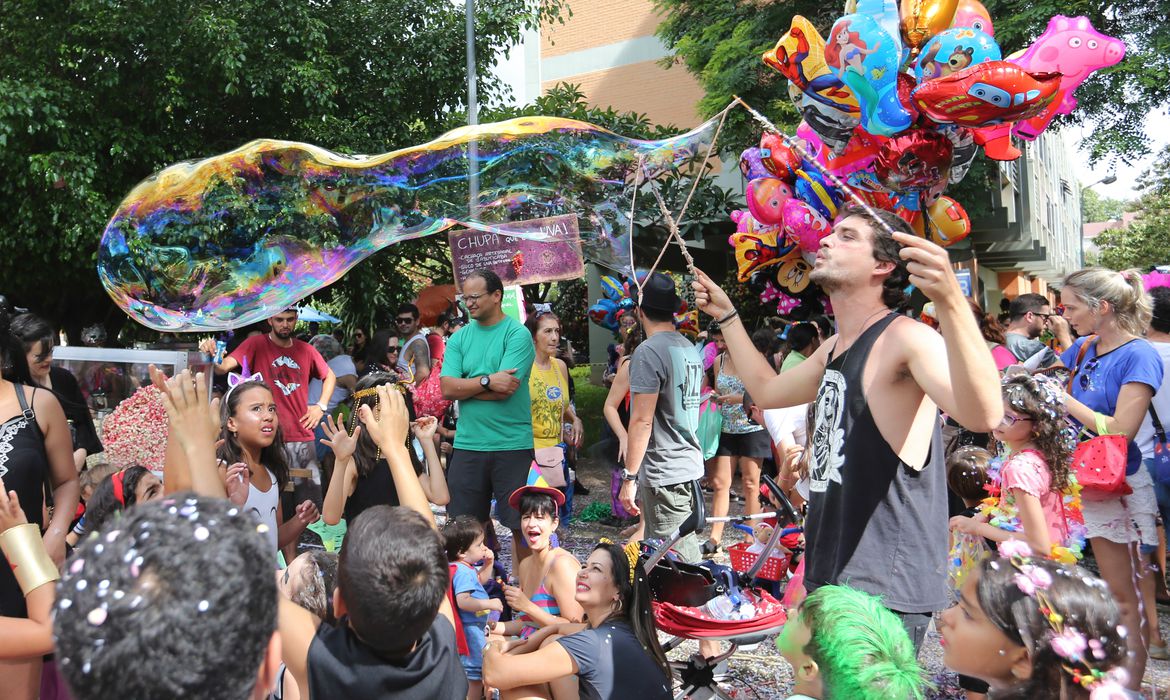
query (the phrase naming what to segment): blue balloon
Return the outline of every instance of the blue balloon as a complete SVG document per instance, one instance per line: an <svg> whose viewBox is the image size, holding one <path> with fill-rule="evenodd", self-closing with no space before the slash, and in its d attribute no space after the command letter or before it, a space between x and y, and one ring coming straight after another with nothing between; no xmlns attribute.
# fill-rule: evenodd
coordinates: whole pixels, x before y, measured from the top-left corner
<svg viewBox="0 0 1170 700"><path fill-rule="evenodd" d="M591 321L599 325L612 331L616 331L619 325L617 319L616 314L618 310L618 304L612 300L607 298L600 300L589 308L587 313Z"/></svg>
<svg viewBox="0 0 1170 700"><path fill-rule="evenodd" d="M884 30L874 18L861 14L851 14L839 19L833 26L825 48L825 60L829 67L855 94L861 107L861 124L870 134L891 136L909 127L914 119L903 106L897 94L897 76L902 57L902 44Z"/></svg>
<svg viewBox="0 0 1170 700"><path fill-rule="evenodd" d="M956 27L941 32L930 39L925 45L914 67L915 75L918 82L940 78L962 70L976 64L991 61L998 61L1002 59L1002 50L993 38L981 30L965 27Z"/></svg>
<svg viewBox="0 0 1170 700"><path fill-rule="evenodd" d="M816 170L800 171L795 183L795 190L797 197L814 209L827 220L831 221L836 217L838 208L842 200L841 192L831 185Z"/></svg>
<svg viewBox="0 0 1170 700"><path fill-rule="evenodd" d="M619 301L625 296L625 290L623 282L616 277L609 275L601 276L600 285L603 293L608 300Z"/></svg>

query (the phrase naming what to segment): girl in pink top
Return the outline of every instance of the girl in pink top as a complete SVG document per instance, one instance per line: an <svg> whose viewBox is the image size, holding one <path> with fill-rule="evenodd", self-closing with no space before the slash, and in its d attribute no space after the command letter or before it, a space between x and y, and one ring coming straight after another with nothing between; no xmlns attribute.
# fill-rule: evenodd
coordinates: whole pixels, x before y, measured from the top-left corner
<svg viewBox="0 0 1170 700"><path fill-rule="evenodd" d="M1017 539L1026 541L1035 552L1049 552L1052 557L1067 561L1079 558L1083 539L1083 527L1074 475L1069 471L1074 444L1067 428L1066 411L1060 386L1048 377L1031 375L1024 371L1009 371L1003 381L1005 412L1002 423L991 432L1009 451L988 488L990 494L979 514L973 517L957 516L951 519L951 529L998 541Z"/></svg>

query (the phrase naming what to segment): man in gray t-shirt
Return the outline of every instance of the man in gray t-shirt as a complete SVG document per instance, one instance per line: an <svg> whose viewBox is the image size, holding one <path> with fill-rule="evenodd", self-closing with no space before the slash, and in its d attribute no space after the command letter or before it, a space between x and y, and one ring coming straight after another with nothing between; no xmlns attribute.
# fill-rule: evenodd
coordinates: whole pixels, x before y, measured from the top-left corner
<svg viewBox="0 0 1170 700"><path fill-rule="evenodd" d="M1060 363L1056 353L1039 339L1046 329L1051 329L1062 347L1071 347L1071 338L1068 332L1068 325L1060 315L1052 313L1050 303L1044 296L1033 293L1019 295L1012 301L1009 308L1009 322L1006 329L1004 345L1021 363L1042 352L1039 362L1034 368L1048 367Z"/></svg>
<svg viewBox="0 0 1170 700"><path fill-rule="evenodd" d="M647 338L633 353L630 363L631 404L626 466L622 473L624 482L619 495L622 503L630 512L644 514L645 539L665 539L690 515L694 481L704 475L703 457L697 434L703 367L702 360L696 347L673 328L673 315L680 305L672 279L656 272L643 285L642 300L637 313ZM675 549L685 561L698 562L700 555L694 535L687 535ZM633 501L639 485L641 489L641 509Z"/></svg>

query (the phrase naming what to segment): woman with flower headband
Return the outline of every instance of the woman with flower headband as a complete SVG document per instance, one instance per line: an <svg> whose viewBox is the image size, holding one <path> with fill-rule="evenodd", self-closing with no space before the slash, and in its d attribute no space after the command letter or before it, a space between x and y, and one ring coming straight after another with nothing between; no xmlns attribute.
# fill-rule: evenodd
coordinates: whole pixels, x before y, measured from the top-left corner
<svg viewBox="0 0 1170 700"><path fill-rule="evenodd" d="M1164 372L1159 353L1142 337L1151 320L1151 303L1138 270L1118 272L1101 268L1087 268L1067 275L1060 296L1065 308L1064 317L1081 337L1063 353L1060 360L1074 371L1066 388L1068 413L1078 426L1095 433L1123 434L1132 440L1137 434L1155 392L1160 387ZM1142 548L1155 548L1159 542L1156 527L1157 504L1151 477L1140 467L1125 479L1133 493L1085 499L1084 518L1094 557L1121 610L1123 623L1133 632L1128 638L1131 653L1128 665L1132 689L1138 689L1147 659L1136 579L1144 574Z"/></svg>
<svg viewBox="0 0 1170 700"><path fill-rule="evenodd" d="M577 574L575 599L585 611L585 623L549 625L525 640L490 642L484 652L483 672L485 684L500 690L502 698L578 698L596 700L627 698L657 700L671 697L671 669L656 634L649 589L638 559L637 545L620 546L604 541L597 545Z"/></svg>
<svg viewBox="0 0 1170 700"><path fill-rule="evenodd" d="M294 544L307 526L318 519L320 513L309 498L297 505L293 519L285 521L280 498L290 480L280 423L273 393L257 374L246 377L229 373L229 389L222 401L220 438L223 443L217 451L229 499L254 515L261 525L274 553Z"/></svg>
<svg viewBox="0 0 1170 700"><path fill-rule="evenodd" d="M952 530L996 541L1023 539L1034 551L1049 553L1054 558L1071 564L1080 558L1084 537L1080 512L1079 489L1070 470L1073 441L1067 430L1063 393L1058 385L1047 377L1009 371L1003 382L1005 414L1001 423L991 434L1010 451L1006 459L993 463L989 471L992 494L976 517L954 516L949 523Z"/></svg>
<svg viewBox="0 0 1170 700"><path fill-rule="evenodd" d="M323 506L323 519L327 525L336 525L343 517L349 524L367 509L377 505L399 506L398 495L392 479L389 465L372 439L362 428L358 416L361 405L368 405L378 415L378 386L393 384L406 391L396 376L386 373L374 373L361 378L355 387L350 429L338 426L331 416L324 423L326 439L321 442L334 450L335 465ZM437 419L428 415L415 420L412 402L408 400L406 404L416 447L408 446L408 451L428 502L443 506L450 500L445 477L433 439L437 426ZM418 457L419 446L425 460L425 467Z"/></svg>
<svg viewBox="0 0 1170 700"><path fill-rule="evenodd" d="M1026 543L1013 539L999 544L1000 557L986 560L965 580L958 604L942 613L939 629L944 649L944 664L951 669L989 682L994 700L1123 700L1129 696L1124 687L1130 679L1124 665L1128 653L1119 610L1104 582L1077 567L1065 567L1044 557L1035 557Z"/></svg>

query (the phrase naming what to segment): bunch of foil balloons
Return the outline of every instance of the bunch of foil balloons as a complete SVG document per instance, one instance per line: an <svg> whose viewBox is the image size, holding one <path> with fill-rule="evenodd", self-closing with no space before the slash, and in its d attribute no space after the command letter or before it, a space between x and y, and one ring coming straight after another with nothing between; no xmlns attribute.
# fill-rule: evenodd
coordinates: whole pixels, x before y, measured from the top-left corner
<svg viewBox="0 0 1170 700"><path fill-rule="evenodd" d="M960 203L943 194L947 186L962 181L981 146L989 159L1008 161L1021 156L1011 139L1035 140L1058 114L1070 114L1076 106L1075 91L1094 71L1118 63L1125 55L1125 43L1097 32L1086 17L1055 16L1031 46L1005 58L995 39L992 19L979 0L901 0L857 0L833 25L826 40L805 17L794 16L789 29L762 59L787 78L803 120L792 138L766 133L758 146L743 151L739 166L748 182L747 209L732 214L738 230L729 238L736 254L739 281L747 282L784 315L819 297L808 279L813 257L845 197L826 174L832 174L870 206L897 212L921 234L946 247L968 236L972 224Z"/></svg>

